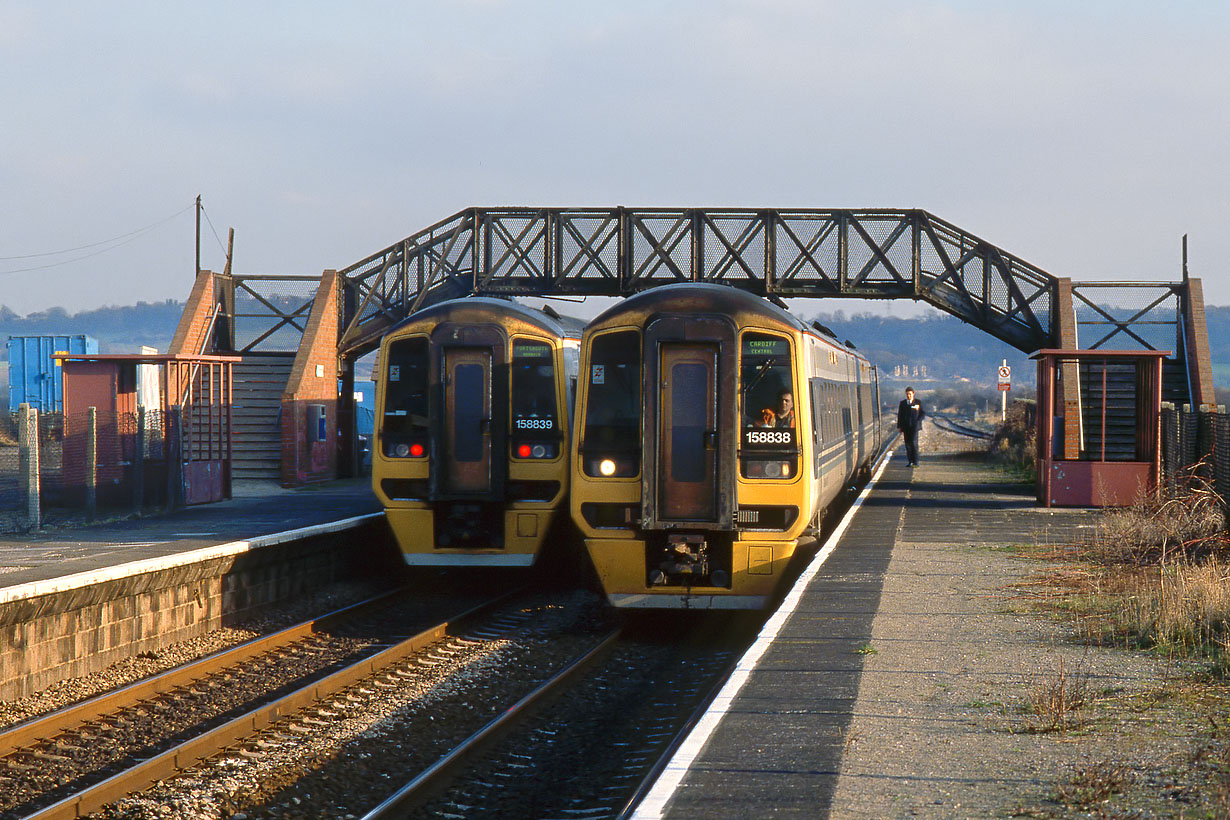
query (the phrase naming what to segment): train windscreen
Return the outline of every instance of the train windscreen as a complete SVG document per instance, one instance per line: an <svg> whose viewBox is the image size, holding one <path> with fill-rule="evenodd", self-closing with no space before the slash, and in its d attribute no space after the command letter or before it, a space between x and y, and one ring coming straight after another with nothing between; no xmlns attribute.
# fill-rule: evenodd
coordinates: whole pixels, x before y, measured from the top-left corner
<svg viewBox="0 0 1230 820"><path fill-rule="evenodd" d="M512 432L550 437L554 437L558 431L555 371L551 348L548 344L519 339L514 342L511 386Z"/></svg>
<svg viewBox="0 0 1230 820"><path fill-rule="evenodd" d="M789 339L766 334L748 333L743 336L741 349L740 390L745 427L793 428L795 420L793 383Z"/></svg>
<svg viewBox="0 0 1230 820"><path fill-rule="evenodd" d="M584 438L585 457L583 461L586 474L596 476L632 476L638 473L640 466L641 436L641 369L639 336L633 331L621 331L593 337L590 347Z"/></svg>
<svg viewBox="0 0 1230 820"><path fill-rule="evenodd" d="M798 445L792 371L791 342L786 338L760 333L747 333L743 336L740 352L740 389L742 424L740 439L740 472L746 478L791 479L798 475Z"/></svg>
<svg viewBox="0 0 1230 820"><path fill-rule="evenodd" d="M429 435L428 386L429 361L427 337L413 337L394 341L389 344L387 356L383 366L385 383L381 433L384 455L402 457L412 455L411 448L414 444L426 441ZM423 455L423 443L413 455Z"/></svg>

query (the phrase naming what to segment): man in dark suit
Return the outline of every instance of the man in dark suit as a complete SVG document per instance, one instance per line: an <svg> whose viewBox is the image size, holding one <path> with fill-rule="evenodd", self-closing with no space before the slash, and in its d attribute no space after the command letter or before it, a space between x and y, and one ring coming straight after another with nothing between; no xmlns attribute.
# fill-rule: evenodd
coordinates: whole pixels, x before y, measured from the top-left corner
<svg viewBox="0 0 1230 820"><path fill-rule="evenodd" d="M908 465L917 467L917 435L925 414L922 405L915 397L915 390L911 387L906 388L906 398L899 403L897 422L897 428L902 434L905 443Z"/></svg>

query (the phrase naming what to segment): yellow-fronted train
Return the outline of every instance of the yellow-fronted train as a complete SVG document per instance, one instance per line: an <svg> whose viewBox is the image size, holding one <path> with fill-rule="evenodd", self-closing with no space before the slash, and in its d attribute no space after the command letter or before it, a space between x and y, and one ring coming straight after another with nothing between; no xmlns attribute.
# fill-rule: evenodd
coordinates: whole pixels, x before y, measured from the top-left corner
<svg viewBox="0 0 1230 820"><path fill-rule="evenodd" d="M561 507L565 507L569 481L570 412L576 379L582 322L503 299L476 297L446 301L412 314L383 337L377 364L376 426L371 479L408 565L523 567L532 566Z"/></svg>
<svg viewBox="0 0 1230 820"><path fill-rule="evenodd" d="M802 536L815 532L827 507L870 465L881 447L877 370L855 350L759 296L719 284L678 284L651 288L607 310L586 327L582 340L572 464L571 510L608 600L618 608L758 609L767 605Z"/></svg>

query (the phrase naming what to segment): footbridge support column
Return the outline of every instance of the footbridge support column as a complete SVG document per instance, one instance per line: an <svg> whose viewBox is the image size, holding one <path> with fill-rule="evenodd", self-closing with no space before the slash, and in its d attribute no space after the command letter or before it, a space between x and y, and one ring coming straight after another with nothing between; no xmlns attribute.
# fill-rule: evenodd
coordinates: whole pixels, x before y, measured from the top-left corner
<svg viewBox="0 0 1230 820"><path fill-rule="evenodd" d="M1211 363L1211 352L1208 339L1202 284L1200 278L1185 278L1182 299L1182 316L1187 368L1193 409L1210 410L1216 404Z"/></svg>
<svg viewBox="0 0 1230 820"><path fill-rule="evenodd" d="M1038 413L1061 411L1064 422L1062 438L1062 457L1070 461L1080 458L1081 440L1080 375L1079 366L1074 360L1060 365L1059 372L1060 383L1057 392L1061 407L1047 409L1039 407ZM1071 278L1058 278L1054 311L1054 342L1059 349L1070 350L1077 348L1077 334L1072 282Z"/></svg>

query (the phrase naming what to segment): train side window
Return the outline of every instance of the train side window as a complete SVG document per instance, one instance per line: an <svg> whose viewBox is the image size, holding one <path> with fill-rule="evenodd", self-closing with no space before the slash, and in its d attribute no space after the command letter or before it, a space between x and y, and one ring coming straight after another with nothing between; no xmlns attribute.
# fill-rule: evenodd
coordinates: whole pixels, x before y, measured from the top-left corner
<svg viewBox="0 0 1230 820"><path fill-rule="evenodd" d="M552 347L542 342L519 339L514 341L511 386L512 413L511 418L512 432L525 434L537 438L556 438L559 432L555 371Z"/></svg>
<svg viewBox="0 0 1230 820"><path fill-rule="evenodd" d="M606 477L628 477L637 475L640 469L641 441L641 356L639 335L634 331L618 331L593 337L590 343L588 373L584 373L586 401L583 440L583 469L587 475Z"/></svg>
<svg viewBox="0 0 1230 820"><path fill-rule="evenodd" d="M429 367L428 340L424 336L393 340L388 346L388 352L383 363L385 388L381 424L381 433L386 455L409 455L414 442L420 444L419 453L425 452L425 446L429 433L428 384ZM399 445L403 445L404 454L398 450Z"/></svg>

